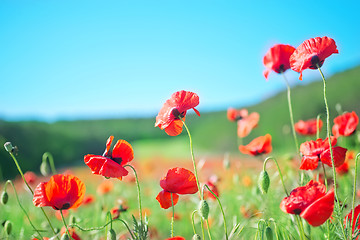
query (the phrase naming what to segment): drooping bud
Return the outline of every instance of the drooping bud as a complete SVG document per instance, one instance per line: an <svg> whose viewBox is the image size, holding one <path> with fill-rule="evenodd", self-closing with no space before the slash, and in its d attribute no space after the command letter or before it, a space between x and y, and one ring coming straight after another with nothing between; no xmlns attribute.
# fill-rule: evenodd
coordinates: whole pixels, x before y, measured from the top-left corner
<svg viewBox="0 0 360 240"><path fill-rule="evenodd" d="M40 166L40 171L43 176L48 176L50 173L50 167L47 161L43 161Z"/></svg>
<svg viewBox="0 0 360 240"><path fill-rule="evenodd" d="M269 240L273 240L273 234L272 230L268 225L265 230L266 239Z"/></svg>
<svg viewBox="0 0 360 240"><path fill-rule="evenodd" d="M70 238L67 233L64 233L61 238L61 240L70 240Z"/></svg>
<svg viewBox="0 0 360 240"><path fill-rule="evenodd" d="M10 142L6 142L4 145L5 148L7 152L11 153L13 149L12 143Z"/></svg>
<svg viewBox="0 0 360 240"><path fill-rule="evenodd" d="M11 222L7 220L4 225L4 229L8 236L9 234L10 236L10 234L12 230L12 223Z"/></svg>
<svg viewBox="0 0 360 240"><path fill-rule="evenodd" d="M116 234L114 230L112 229L111 228L108 232L107 236L107 240L116 240Z"/></svg>
<svg viewBox="0 0 360 240"><path fill-rule="evenodd" d="M261 194L266 194L268 191L270 184L270 179L268 174L266 170L263 170L260 174L258 181L258 186L260 190L263 193Z"/></svg>
<svg viewBox="0 0 360 240"><path fill-rule="evenodd" d="M76 220L75 216L71 215L70 218L69 224L72 225L76 224Z"/></svg>
<svg viewBox="0 0 360 240"><path fill-rule="evenodd" d="M196 234L194 234L192 238L192 240L201 240L201 239L200 235Z"/></svg>
<svg viewBox="0 0 360 240"><path fill-rule="evenodd" d="M200 217L201 215L204 219L208 219L209 211L209 206L206 200L201 200L199 204L198 211L199 209Z"/></svg>
<svg viewBox="0 0 360 240"><path fill-rule="evenodd" d="M8 193L5 191L3 191L1 195L1 202L4 206L8 201Z"/></svg>

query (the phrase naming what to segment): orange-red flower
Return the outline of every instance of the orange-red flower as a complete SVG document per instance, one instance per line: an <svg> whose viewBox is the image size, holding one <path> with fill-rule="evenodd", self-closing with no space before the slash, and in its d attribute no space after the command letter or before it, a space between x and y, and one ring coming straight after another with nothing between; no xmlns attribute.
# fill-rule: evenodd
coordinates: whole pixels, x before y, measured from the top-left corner
<svg viewBox="0 0 360 240"><path fill-rule="evenodd" d="M175 236L177 237L173 237L165 239L166 240L185 240L185 238L180 236Z"/></svg>
<svg viewBox="0 0 360 240"><path fill-rule="evenodd" d="M227 113L227 117L229 121L235 121L239 120L248 116L248 110L246 109L242 109L238 110L233 108L228 108Z"/></svg>
<svg viewBox="0 0 360 240"><path fill-rule="evenodd" d="M212 181L208 181L205 183L216 196L219 197L219 192L215 184L216 183L210 182ZM216 197L206 188L204 188L204 199L208 198L206 197L216 200Z"/></svg>
<svg viewBox="0 0 360 240"><path fill-rule="evenodd" d="M244 154L248 154L253 156L257 156L257 155L270 153L272 150L271 139L271 135L269 134L264 135L266 136L261 136L253 140L247 145L240 145L239 148L240 152L241 152Z"/></svg>
<svg viewBox="0 0 360 240"><path fill-rule="evenodd" d="M160 186L164 189L157 195L156 199L160 204L161 208L167 209L172 206L171 196L172 194L174 206L175 206L179 198L179 194L193 194L198 191L198 187L196 181L195 175L190 171L186 169L177 167L172 169L168 170L167 175L160 180Z"/></svg>
<svg viewBox="0 0 360 240"><path fill-rule="evenodd" d="M115 137L111 136L107 140L105 152L102 156L89 154L84 157L84 161L87 166L91 169L93 174L101 175L107 178L117 178L121 180L123 176L128 176L128 171L124 167L127 163L133 160L134 156L133 149L131 145L127 141L123 140L118 140L114 146L112 151L110 151L111 144L114 138Z"/></svg>
<svg viewBox="0 0 360 240"><path fill-rule="evenodd" d="M349 172L349 165L350 161L354 159L355 155L354 151L347 151L346 154L345 160L343 164L338 167L336 167L336 172L341 175L343 175Z"/></svg>
<svg viewBox="0 0 360 240"><path fill-rule="evenodd" d="M59 174L51 177L49 182L43 182L38 185L34 191L34 195L33 200L34 205L38 207L50 206L56 210L64 210L74 208L76 208L81 205L86 189L84 184L81 180L74 176L70 175L65 175Z"/></svg>
<svg viewBox="0 0 360 240"><path fill-rule="evenodd" d="M260 117L258 113L257 112L253 112L247 116L237 121L237 131L238 137L242 137L241 138L248 136L250 134L251 130L258 126L259 119Z"/></svg>
<svg viewBox="0 0 360 240"><path fill-rule="evenodd" d="M277 44L270 48L266 54L263 59L263 62L266 68L264 71L264 75L267 81L268 77L268 76L271 71L271 70L277 72L275 73L280 73L284 72L288 69L290 68L290 64L289 60L291 55L292 55L295 50L295 48L289 45L279 44Z"/></svg>
<svg viewBox="0 0 360 240"><path fill-rule="evenodd" d="M322 183L311 180L309 183L304 186L296 188L290 193L289 197L285 197L280 204L280 208L283 212L291 214L295 214L299 215L307 221L310 225L315 226L319 226L323 224L331 215L333 211L335 198L333 189L329 190L326 194L326 187Z"/></svg>
<svg viewBox="0 0 360 240"><path fill-rule="evenodd" d="M306 69L316 69L322 66L326 58L334 53L338 53L338 50L334 40L325 36L321 38L319 37L309 39L304 41L293 53L290 58L290 63L291 69L297 72L300 72L300 76L299 79L302 80L302 71Z"/></svg>
<svg viewBox="0 0 360 240"><path fill-rule="evenodd" d="M156 118L155 127L159 127L160 129L165 131L168 135L173 136L179 135L182 131L183 123L180 118L181 117L184 121L188 109L193 109L199 117L200 113L194 108L199 104L199 98L197 94L189 91L182 90L172 94L171 98L166 101L160 111Z"/></svg>
<svg viewBox="0 0 360 240"><path fill-rule="evenodd" d="M334 124L332 130L333 135L336 137L343 136L348 136L354 133L356 129L359 122L359 119L356 113L354 111L350 113L345 113L339 116L334 119Z"/></svg>
<svg viewBox="0 0 360 240"><path fill-rule="evenodd" d="M82 239L78 236L80 235L77 235L74 228L70 228L70 226L68 229L70 234L72 238L72 239L76 240L80 240ZM66 228L64 227L63 226L60 233L61 237L62 235L67 234Z"/></svg>
<svg viewBox="0 0 360 240"><path fill-rule="evenodd" d="M312 119L305 121L301 120L294 125L296 132L302 135L315 135L317 132L317 123L319 126L319 131L320 131L323 125L323 123L321 119L320 118L318 123L317 120L318 119Z"/></svg>
<svg viewBox="0 0 360 240"><path fill-rule="evenodd" d="M36 174L35 173L31 171L28 171L24 173L24 177L26 181L29 185L31 185L35 184L38 178Z"/></svg>
<svg viewBox="0 0 360 240"><path fill-rule="evenodd" d="M94 203L95 197L92 195L89 195L85 196L83 200L83 204L86 205L91 204L93 201Z"/></svg>
<svg viewBox="0 0 360 240"><path fill-rule="evenodd" d="M356 231L355 230L355 226L358 231L360 228L360 224L356 225L356 220L357 220L360 213L360 205L359 205L354 208L354 219L352 219L352 211L347 215L346 215L344 220L344 224L346 227L350 228L350 226L347 226L346 225L350 223L351 226L351 221L352 223L352 232Z"/></svg>
<svg viewBox="0 0 360 240"><path fill-rule="evenodd" d="M300 167L300 169L305 170L312 170L316 169L320 160L325 164L331 167L332 165L331 157L330 152L329 141L327 137L324 141L320 138L315 141L309 141L305 142L300 145L300 151L303 155ZM335 167L338 167L344 163L347 149L338 146L334 147L336 144L337 140L335 137L331 137L331 142L333 153Z"/></svg>

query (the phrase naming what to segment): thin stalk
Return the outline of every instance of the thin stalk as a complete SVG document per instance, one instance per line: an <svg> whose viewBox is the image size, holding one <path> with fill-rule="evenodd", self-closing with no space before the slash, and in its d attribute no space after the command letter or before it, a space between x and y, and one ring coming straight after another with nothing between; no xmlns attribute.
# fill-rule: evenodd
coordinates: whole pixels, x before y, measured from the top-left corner
<svg viewBox="0 0 360 240"><path fill-rule="evenodd" d="M317 63L317 67L323 80L323 87L324 99L326 110L327 133L328 140L329 142L329 146L331 158L333 172L334 186L334 192L336 201L335 202L338 209L339 211L340 209L340 201L338 197L337 188L336 173L334 159L332 146L331 142L330 121L330 117L328 104L326 94L326 81L324 76L318 64ZM346 240L346 233L345 233L342 219L340 219L338 215L337 217L339 218L338 220L340 223L343 235Z"/></svg>
<svg viewBox="0 0 360 240"><path fill-rule="evenodd" d="M106 217L106 223L108 218L109 220L110 218L110 229L112 229L112 217L110 211L108 211ZM105 231L106 235L105 233L105 239L109 239L107 238L108 234L108 229L106 225Z"/></svg>
<svg viewBox="0 0 360 240"><path fill-rule="evenodd" d="M303 224L299 216L300 215L295 215L296 220L299 228L300 237L302 240L306 240L306 237L304 231Z"/></svg>
<svg viewBox="0 0 360 240"><path fill-rule="evenodd" d="M171 237L174 237L174 208L173 197L173 193L171 193L171 199L172 207L172 211L171 226Z"/></svg>
<svg viewBox="0 0 360 240"><path fill-rule="evenodd" d="M42 240L43 238L39 230L37 230L31 220L26 211L20 202L16 189L12 181L11 180L7 180L4 187L4 191L6 192L6 190L7 184L11 184L12 187L16 197L18 204L23 211L27 218L29 222L32 227L39 235Z"/></svg>
<svg viewBox="0 0 360 240"><path fill-rule="evenodd" d="M198 210L194 210L191 215L192 226L194 234L195 236L196 232L194 219L194 216L197 211Z"/></svg>
<svg viewBox="0 0 360 240"><path fill-rule="evenodd" d="M325 167L323 162L321 162L324 176L324 180L326 189L327 192L328 188L327 177Z"/></svg>
<svg viewBox="0 0 360 240"><path fill-rule="evenodd" d="M316 127L317 125L316 139L319 139L320 129L320 118L322 114L321 113L317 115L317 120L316 124L317 122Z"/></svg>
<svg viewBox="0 0 360 240"><path fill-rule="evenodd" d="M67 233L70 239L73 239L69 231L65 220L61 209L60 212L64 225L66 229L66 233Z"/></svg>
<svg viewBox="0 0 360 240"><path fill-rule="evenodd" d="M206 187L217 200L222 213L224 224L224 228L226 239L227 240L228 240L228 236L227 227L225 215L222 205L219 198L218 197L208 186L208 185L205 184L204 186Z"/></svg>
<svg viewBox="0 0 360 240"><path fill-rule="evenodd" d="M286 84L287 88L287 98L289 111L291 124L292 126L292 132L296 149L296 153L297 151L298 155L300 155L299 148L299 146L296 133L294 124L294 120L292 108L291 97L291 89L286 77L283 71L282 74L282 75Z"/></svg>
<svg viewBox="0 0 360 240"><path fill-rule="evenodd" d="M355 158L355 168L353 190L352 208L352 216L351 220L350 237L351 240L352 236L352 232L354 220L354 213L355 201L356 193L357 177L357 164L358 160L360 157L360 153L358 153Z"/></svg>
<svg viewBox="0 0 360 240"><path fill-rule="evenodd" d="M202 197L201 191L200 184L197 171L195 159L194 155L193 148L192 138L189 130L183 119L180 117L178 118L182 121L185 128L188 134L190 143L190 150L193 164L194 168L195 176L197 184L199 191L199 195L201 200L203 200L203 195Z"/></svg>
<svg viewBox="0 0 360 240"><path fill-rule="evenodd" d="M133 171L135 176L137 187L138 195L138 199L139 211L140 219L141 225L143 221L142 216L142 210L141 197L141 193L140 186L136 170L135 169L135 168L130 165L126 165L123 167L130 167Z"/></svg>
<svg viewBox="0 0 360 240"><path fill-rule="evenodd" d="M289 196L288 192L285 186L282 173L281 172L280 168L277 161L274 157L268 157L264 160L263 167L264 172L266 169L266 164L268 160L272 159L275 163L277 167L281 181L283 186L284 192L285 192L287 196Z"/></svg>
<svg viewBox="0 0 360 240"><path fill-rule="evenodd" d="M210 240L212 240L211 232L210 229L210 225L208 219L206 219L207 227L208 235Z"/></svg>
<svg viewBox="0 0 360 240"><path fill-rule="evenodd" d="M51 170L53 174L53 175L57 174L57 172L54 164L54 160L52 154L48 152L46 152L43 154L42 161L45 162L46 162L47 158L50 164Z"/></svg>

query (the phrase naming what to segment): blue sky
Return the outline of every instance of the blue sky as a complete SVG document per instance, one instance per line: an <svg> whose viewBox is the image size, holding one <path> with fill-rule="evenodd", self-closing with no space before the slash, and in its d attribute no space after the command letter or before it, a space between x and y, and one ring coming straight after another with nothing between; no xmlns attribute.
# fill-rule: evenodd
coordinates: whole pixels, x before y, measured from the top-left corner
<svg viewBox="0 0 360 240"><path fill-rule="evenodd" d="M268 83L264 80L262 59L268 48L277 43L291 44L296 47L309 38L326 35L336 40L340 54L329 57L322 68L327 76L360 64L360 19L358 15L360 5L357 0L343 4L338 1L327 1L323 3L311 1L178 1L174 0L158 1L117 0L113 1L42 1L2 0L0 4L0 118L10 120L35 119L49 121L60 119L99 118L137 116L155 116L164 102L173 92L184 89L196 92L200 98L199 111L207 111L225 109L230 106L245 106L256 103L285 88L281 77L271 72ZM305 70L302 83L297 79L299 74L288 71L287 75L292 84L305 84L318 77L317 71Z"/></svg>

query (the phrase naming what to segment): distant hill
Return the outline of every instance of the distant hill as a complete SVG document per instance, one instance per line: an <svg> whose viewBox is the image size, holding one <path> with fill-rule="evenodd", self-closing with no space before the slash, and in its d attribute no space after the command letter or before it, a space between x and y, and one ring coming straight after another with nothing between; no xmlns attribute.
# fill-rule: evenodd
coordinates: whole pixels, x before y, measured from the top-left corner
<svg viewBox="0 0 360 240"><path fill-rule="evenodd" d="M179 137L168 137L164 131L154 128L155 116L154 118L132 119L61 121L53 123L38 122L30 121L14 122L0 121L0 142L2 146L6 141L10 141L20 149L19 156L24 170L37 169L41 162L41 157L44 152L48 151L53 154L57 165L82 164L83 155L90 153L101 154L104 150L105 142L109 135L114 135L116 139L125 139L133 144L136 156L141 159L165 156L169 158L188 157L188 141L185 130ZM196 154L223 154L227 152L234 152L239 154L237 148L236 123L227 121L226 110L220 112L202 113L200 118L193 114L189 114L186 121L192 133ZM255 111L260 113L260 119L259 126L247 137L242 141L246 144L256 137L268 133L273 136L273 147L275 152L294 151L294 145L290 129L290 124L286 96L286 92L282 92L256 105L247 107L250 112ZM360 86L360 66L332 76L328 80L327 88L331 117L336 117L335 104L340 103L344 111L355 111L360 114L359 94ZM323 97L323 85L321 81L316 81L306 85L298 85L292 89L293 108L295 121L316 118L318 113L325 113ZM16 169L12 161L3 148L0 151L0 167L5 178L16 174ZM324 128L320 136L325 136ZM306 139L300 138L300 142Z"/></svg>

